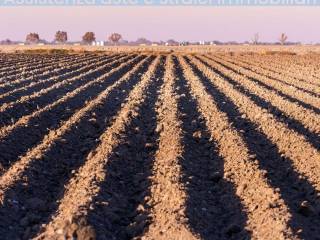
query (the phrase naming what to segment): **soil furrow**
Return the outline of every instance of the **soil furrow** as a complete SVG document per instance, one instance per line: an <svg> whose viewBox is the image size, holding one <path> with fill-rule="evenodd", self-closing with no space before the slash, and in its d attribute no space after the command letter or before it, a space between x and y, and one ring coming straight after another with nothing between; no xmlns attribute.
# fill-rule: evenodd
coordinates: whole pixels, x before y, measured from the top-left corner
<svg viewBox="0 0 320 240"><path fill-rule="evenodd" d="M46 76L50 76L49 74L55 73L57 72L53 70L56 68L46 67L44 67L40 65L39 69L34 71L26 71L22 69L18 74L15 74L11 76L7 74L2 80L0 86L1 90L0 92L2 93L9 90L14 88L16 86L22 86L29 83L33 81L33 80L40 79ZM82 60L84 64L87 59L88 61L90 60L94 58L95 57L89 57L83 56L85 57L79 59L79 60L81 64L81 59ZM67 72L68 71L63 71L63 68L61 68L55 69L62 74ZM65 67L65 65L69 65L68 61L67 63L61 63L62 67ZM43 69L43 73L37 75L37 71L38 71ZM28 77L27 74L32 74Z"/></svg>
<svg viewBox="0 0 320 240"><path fill-rule="evenodd" d="M84 60L84 62L74 64L70 66L64 66L59 69L48 71L44 74L40 75L32 75L31 82L28 84L23 83L24 86L20 87L21 86L9 86L13 89L6 92L1 94L0 95L0 104L6 103L17 100L25 95L29 95L44 88L48 87L56 81L60 81L65 78L75 76L83 70L87 70L91 67L98 62L103 63L104 58L96 58L91 60ZM111 58L107 58L107 63L114 58L112 56Z"/></svg>
<svg viewBox="0 0 320 240"><path fill-rule="evenodd" d="M111 85L115 82L123 75L135 64L141 60L142 56L138 56L132 60L124 63L85 85L67 94L62 98L55 102L29 115L23 117L14 124L1 129L2 132L0 140L0 150L3 156L0 162L3 169L5 169L14 163L20 155L24 153L32 146L40 141L44 135L50 131L50 129L54 129L63 121L67 119L76 111L91 100L95 96L97 95L110 85ZM8 146L16 146L12 147L8 148Z"/></svg>
<svg viewBox="0 0 320 240"><path fill-rule="evenodd" d="M143 75L141 80L130 93L125 103L117 114L114 121L100 137L100 144L88 154L84 164L66 186L65 194L61 200L57 213L49 224L45 227L44 231L39 238L45 239L50 237L61 238L76 236L81 233L85 229L91 228L87 226L81 226L81 219L86 217L93 199L101 192L101 185L109 175L105 170L106 165L111 157L115 154L114 150L123 142L123 136L127 127L138 115L139 107L146 101L149 85L157 81L154 77L161 58L157 56L157 59L152 63L147 72ZM77 222L80 226L75 229L73 227Z"/></svg>
<svg viewBox="0 0 320 240"><path fill-rule="evenodd" d="M279 192L284 200L290 211L291 217L288 223L295 234L303 239L310 237L312 239L319 235L319 231L316 226L318 226L320 222L318 215L320 208L320 202L318 198L317 191L294 167L290 158L283 155L277 145L271 141L267 135L263 132L257 123L251 121L251 119L246 117L236 104L238 100L232 94L232 97L218 89L213 83L217 80L210 77L211 81L203 75L204 70L198 65L199 70L195 70L202 80L208 91L218 104L221 110L227 113L228 117L237 131L241 133L251 154L258 160L259 167L264 173L269 182L275 189L279 189ZM308 213L301 211L302 204L307 204L315 211ZM256 110L250 107L250 111L254 112ZM276 205L272 207L278 207Z"/></svg>
<svg viewBox="0 0 320 240"><path fill-rule="evenodd" d="M233 183L236 189L236 193L241 200L248 218L246 225L246 230L250 231L253 239L282 239L294 237L292 231L288 225L291 216L286 205L285 205L278 192L269 185L263 173L259 168L256 157L251 155L242 137L231 124L226 114L221 112L214 100L207 92L205 87L189 66L184 58L179 57L179 61L189 85L192 95L197 101L198 110L204 118L208 129L213 140L217 143L219 155L224 159L224 180ZM239 232L239 226L232 226L229 232Z"/></svg>
<svg viewBox="0 0 320 240"><path fill-rule="evenodd" d="M224 79L217 76L214 72L204 65L198 62L199 64L195 61L196 65L211 82L220 89L229 97L235 100L237 106L242 113L253 122L259 125L261 129L268 137L268 138L278 146L279 150L283 156L291 159L297 171L306 176L314 185L317 190L320 191L320 183L318 174L320 163L320 152L315 149L310 143L306 141L304 136L302 136L291 130L284 124L276 120L275 117L258 106L254 104L254 102L238 91L234 89L233 85L229 83Z"/></svg>
<svg viewBox="0 0 320 240"><path fill-rule="evenodd" d="M46 70L43 74L39 75L33 75L27 78L23 77L14 81L1 84L0 89L1 87L0 93L1 91L0 99L9 95L7 94L13 92L17 89L28 88L30 84L37 85L37 84L46 83L47 81L58 80L62 80L65 78L75 76L80 73L84 71L89 71L94 65L96 63L100 61L109 62L118 56L113 56L107 58L101 57L97 57L93 59L86 59L78 63L61 67L57 71L53 70Z"/></svg>
<svg viewBox="0 0 320 240"><path fill-rule="evenodd" d="M222 57L222 59L242 67L245 69L256 73L262 75L275 81L278 81L282 83L290 88L299 90L315 97L319 97L320 92L319 88L309 83L306 83L302 81L300 81L295 78L292 78L289 74L289 76L283 72L280 72L272 71L261 66L261 64L254 64L256 63L249 61L251 62L242 61L242 59L238 58L230 58ZM219 58L221 58L220 55Z"/></svg>
<svg viewBox="0 0 320 240"><path fill-rule="evenodd" d="M258 52L243 52L231 46L226 49L216 47L217 51L205 47L193 48L188 53L174 48L152 51L143 48L128 51L117 47L113 50L69 52L24 51L12 53L0 53L0 239L101 240L135 239L148 240L165 239L180 240L189 239L220 240L261 239L266 240L283 239L318 239L320 235L320 93L318 88L320 76L320 55L315 53L288 52L292 47L277 47L268 52L267 47L254 47Z"/></svg>
<svg viewBox="0 0 320 240"><path fill-rule="evenodd" d="M185 78L183 76L182 70L175 59L176 67L176 76L179 76L176 85L176 91L179 97L178 102L179 111L181 114L183 137L183 154L180 163L182 167L181 179L186 185L185 190L187 194L186 203L186 214L190 228L204 240L250 239L250 232L245 229L247 220L247 216L237 195L233 183L224 178L224 161L223 157L219 155L218 146L210 137L210 133L206 126L205 120L197 108L197 102L190 93L190 89Z"/></svg>
<svg viewBox="0 0 320 240"><path fill-rule="evenodd" d="M148 205L151 206L150 212L151 220L150 226L143 236L147 239L197 239L188 228L186 223L185 208L186 195L184 190L185 186L180 183L181 168L179 162L181 158L183 149L182 142L181 122L178 119L177 97L174 92L175 75L173 67L172 56L168 56L165 67L164 84L161 89L159 101L157 103L157 130L159 133L159 146L155 156L154 165L152 170L153 174L151 178L151 187Z"/></svg>
<svg viewBox="0 0 320 240"><path fill-rule="evenodd" d="M162 83L163 69L163 58L161 58L159 67L157 68L152 81L146 91L147 96L144 102L139 105L135 110L134 118L126 127L121 137L121 143L114 150L104 167L104 173L107 173L105 180L99 186L99 193L93 199L87 214L83 219L93 228L98 239L130 239L135 238L142 234L149 224L148 207L147 200L149 195L150 181L150 177L152 173L152 166L157 145L158 133L155 131L156 127L156 117L155 106L158 96L158 91ZM66 225L65 231L69 228Z"/></svg>
<svg viewBox="0 0 320 240"><path fill-rule="evenodd" d="M126 77L122 78L111 88L106 92L99 95L89 109L86 105L86 110L77 118L77 122L70 123L69 128L59 137L54 140L54 143L45 150L40 158L30 163L27 168L22 174L20 179L6 191L4 203L0 211L2 216L7 216L5 219L0 217L0 222L12 226L11 230L4 228L1 230L6 232L5 236L23 236L29 239L37 233L41 225L49 221L50 216L56 212L59 200L63 195L64 191L64 187L70 178L74 176L75 171L84 163L87 155L91 150L96 148L100 142L99 137L108 126L132 88L139 82L138 72L142 73L147 69L147 65L138 64L132 71L126 74ZM45 207L41 208L37 211L29 202L37 203L45 203ZM17 210L12 212L12 207Z"/></svg>
<svg viewBox="0 0 320 240"><path fill-rule="evenodd" d="M15 54L2 54L1 52L1 63L2 69L8 69L13 68L15 64L28 64L31 62L29 61L34 61L34 59L30 59L27 55Z"/></svg>
<svg viewBox="0 0 320 240"><path fill-rule="evenodd" d="M18 66L28 64L36 63L42 61L47 61L51 59L55 59L58 57L55 55L35 54L31 55L27 54L22 54L16 53L14 54L1 54L2 57L4 57L5 55L6 59L2 62L2 65L1 65L3 69L7 68L11 68L15 66L12 65ZM63 57L70 57L67 55ZM32 58L29 57L32 56ZM59 55L62 56L64 55Z"/></svg>
<svg viewBox="0 0 320 240"><path fill-rule="evenodd" d="M319 66L318 61L319 63L319 58L312 59L307 55L305 59L303 59L303 63L294 60L290 59L291 58L264 59L262 63L259 59L255 59L255 62L261 63L264 67L268 68L269 70L273 70L279 72L283 71L285 73L290 74L291 77L295 78L299 81L301 81L320 87L319 81L320 77ZM303 67L299 66L302 63ZM266 66L265 63L269 63Z"/></svg>
<svg viewBox="0 0 320 240"><path fill-rule="evenodd" d="M97 98L91 101L83 108L74 114L71 118L64 122L62 122L59 128L51 130L49 132L43 139L40 144L32 149L27 153L24 156L20 157L19 161L8 169L0 178L0 186L2 190L2 193L11 185L18 180L23 172L27 167L30 162L39 157L41 158L44 153L54 144L54 141L60 138L67 132L69 128L78 123L83 116L84 116L95 107L103 102L108 95L111 90L115 88L124 81L125 81L138 69L134 68L133 70L125 75L115 83L108 88L103 91ZM0 197L4 198L3 197L3 193ZM138 64L137 67L141 67Z"/></svg>
<svg viewBox="0 0 320 240"><path fill-rule="evenodd" d="M63 65L67 64L71 61L81 61L86 59L89 60L93 58L94 58L94 56L90 56L85 55L77 57L75 56L63 57L58 59L54 58L50 59L50 61L41 61L36 63L38 64L28 64L18 69L12 71L4 70L0 70L0 83L3 83L14 80L17 78L21 78L23 76L24 78L29 77L36 74L38 75L45 72L46 71L51 70L49 71L56 70L58 66L59 67Z"/></svg>
<svg viewBox="0 0 320 240"><path fill-rule="evenodd" d="M314 97L310 95L297 90L287 86L283 86L282 84L277 84L275 80L263 76L263 75L248 71L238 66L219 59L218 60L213 57L211 58L205 57L212 61L213 58L217 62L228 70L231 71L236 71L239 77L245 78L255 84L257 87L260 86L270 91L270 95L273 94L288 100L290 102L299 106L300 105L309 110L310 110L311 114L316 114L317 118L320 113L320 101L318 97Z"/></svg>
<svg viewBox="0 0 320 240"><path fill-rule="evenodd" d="M56 61L56 59L48 56L44 56L39 58L40 59L35 59L35 57L33 56L32 57L28 56L27 55L25 61L13 60L11 61L7 60L3 63L1 63L0 73L1 71L0 77L6 74L2 73L3 71L6 72L10 73L11 72L18 72L24 69L28 69L28 67L41 64L45 65L49 63L52 63ZM70 57L68 56L63 56L63 59L60 60L68 59Z"/></svg>
<svg viewBox="0 0 320 240"><path fill-rule="evenodd" d="M239 91L250 98L257 105L265 110L265 112L271 113L277 120L283 122L287 127L304 136L309 143L313 145L316 149L320 150L320 119L310 115L310 113L298 108L294 104L293 106L289 103L288 103L280 97L276 95L268 93L269 91L259 87L244 78L240 77L235 73L227 70L220 65L214 63L198 57L197 61L198 60L205 65L213 70L216 75L224 79L230 83Z"/></svg>
<svg viewBox="0 0 320 240"><path fill-rule="evenodd" d="M65 79L55 84L48 88L40 90L40 91L30 95L22 97L18 101L4 104L0 107L0 126L3 126L14 123L20 118L31 113L40 109L53 102L57 101L67 94L73 91L85 86L89 86L96 82L93 80L114 68L120 65L125 65L126 61L129 61L135 57L130 56L121 58L109 63L103 64L102 66L98 67L93 70L80 74L74 77Z"/></svg>
<svg viewBox="0 0 320 240"><path fill-rule="evenodd" d="M314 85L312 86L320 87L320 83L319 85L315 80L319 80L320 76L319 73L316 73L311 70L312 71L306 71L306 66L299 68L297 64L292 62L291 60L289 64L283 64L283 63L288 61L288 59L281 59L281 61L275 61L274 57L272 60L264 58L262 61L256 58L251 61L251 59L249 60L242 58L241 59L241 60L246 61L250 64L256 64L270 71L282 74L286 74L294 78L299 82L304 82L307 84ZM310 62L312 67L313 64L319 60L314 60ZM304 76L303 73L307 73Z"/></svg>

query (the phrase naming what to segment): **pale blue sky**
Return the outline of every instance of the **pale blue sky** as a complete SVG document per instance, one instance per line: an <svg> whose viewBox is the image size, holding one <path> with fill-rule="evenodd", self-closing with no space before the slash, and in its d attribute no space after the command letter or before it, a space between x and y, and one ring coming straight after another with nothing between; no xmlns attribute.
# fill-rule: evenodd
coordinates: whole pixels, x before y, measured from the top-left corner
<svg viewBox="0 0 320 240"><path fill-rule="evenodd" d="M120 32L125 39L134 40L139 37L145 37L151 40L166 40L170 38L193 41L202 40L218 40L227 41L232 40L241 41L250 40L255 32L259 32L262 41L276 41L281 32L285 32L289 37L289 41L320 42L320 7L4 7L0 8L0 39L8 38L18 40L24 40L27 32L38 32L43 39L52 40L56 30L64 30L68 32L70 40L79 40L85 31L95 31L98 40L105 40L110 32Z"/></svg>

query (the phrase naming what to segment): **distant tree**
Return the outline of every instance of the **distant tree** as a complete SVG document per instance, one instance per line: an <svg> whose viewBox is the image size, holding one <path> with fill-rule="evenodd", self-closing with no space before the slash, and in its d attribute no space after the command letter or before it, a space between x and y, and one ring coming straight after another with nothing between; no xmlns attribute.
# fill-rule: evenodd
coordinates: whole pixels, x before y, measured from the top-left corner
<svg viewBox="0 0 320 240"><path fill-rule="evenodd" d="M173 46L178 46L179 44L179 42L178 42L173 39L169 39L166 43L166 45Z"/></svg>
<svg viewBox="0 0 320 240"><path fill-rule="evenodd" d="M95 35L93 32L86 32L82 38L82 41L87 44L90 44L96 40Z"/></svg>
<svg viewBox="0 0 320 240"><path fill-rule="evenodd" d="M40 39L39 34L35 33L29 33L26 37L26 43L31 44L39 43Z"/></svg>
<svg viewBox="0 0 320 240"><path fill-rule="evenodd" d="M214 39L213 44L217 45L221 45L224 44L220 41L215 40Z"/></svg>
<svg viewBox="0 0 320 240"><path fill-rule="evenodd" d="M259 37L260 39L259 33L255 33L252 39L252 43L255 45L257 45L259 42Z"/></svg>
<svg viewBox="0 0 320 240"><path fill-rule="evenodd" d="M284 33L283 32L280 36L279 40L281 45L284 45L288 38L286 34Z"/></svg>
<svg viewBox="0 0 320 240"><path fill-rule="evenodd" d="M59 43L63 43L67 42L68 39L67 32L63 31L57 31L55 35L55 42Z"/></svg>
<svg viewBox="0 0 320 240"><path fill-rule="evenodd" d="M228 41L223 44L230 45L240 45L240 43L236 41Z"/></svg>
<svg viewBox="0 0 320 240"><path fill-rule="evenodd" d="M145 38L138 38L135 43L135 44L140 45L142 44L149 45L153 43L149 40Z"/></svg>
<svg viewBox="0 0 320 240"><path fill-rule="evenodd" d="M122 45L128 45L129 43L129 41L127 40L122 39L118 42Z"/></svg>
<svg viewBox="0 0 320 240"><path fill-rule="evenodd" d="M0 43L0 44L5 45L9 45L14 43L9 39L4 39L6 40L2 40Z"/></svg>
<svg viewBox="0 0 320 240"><path fill-rule="evenodd" d="M119 33L112 33L109 37L109 41L110 41L115 44L117 44L120 40L122 37Z"/></svg>

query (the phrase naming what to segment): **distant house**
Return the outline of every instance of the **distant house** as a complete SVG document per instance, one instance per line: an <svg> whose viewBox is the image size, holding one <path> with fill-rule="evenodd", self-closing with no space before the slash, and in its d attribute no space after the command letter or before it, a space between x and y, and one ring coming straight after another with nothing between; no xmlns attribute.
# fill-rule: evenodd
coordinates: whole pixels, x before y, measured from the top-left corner
<svg viewBox="0 0 320 240"><path fill-rule="evenodd" d="M104 46L105 44L105 42L103 41L94 41L94 43L93 41L91 45L94 46Z"/></svg>

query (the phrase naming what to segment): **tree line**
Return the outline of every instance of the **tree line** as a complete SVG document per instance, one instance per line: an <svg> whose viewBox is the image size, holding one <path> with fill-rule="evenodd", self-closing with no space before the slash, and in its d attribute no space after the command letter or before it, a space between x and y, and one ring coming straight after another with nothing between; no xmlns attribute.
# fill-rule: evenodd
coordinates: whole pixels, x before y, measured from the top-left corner
<svg viewBox="0 0 320 240"><path fill-rule="evenodd" d="M54 36L54 42L58 44L64 44L68 42L68 35L66 31L57 31ZM47 41L41 39L38 33L29 33L26 37L25 43L30 44L43 43ZM82 37L82 43L89 45L96 41L95 32L86 32ZM122 38L121 34L117 33L112 33L108 38L109 42L115 45L117 45ZM189 42L178 42L172 39L165 42L161 41L158 44L163 45L167 44L170 45L189 45ZM259 33L255 33L252 38L250 42L244 42L246 43L250 43L254 45L263 44L267 44L259 41L260 38ZM288 36L283 32L278 39L278 43L282 45L289 44L295 44L293 43L287 42ZM150 45L154 42L148 40L144 38L138 38L135 42L131 42L140 45ZM223 43L218 41L214 41L209 44L214 43L214 45L233 44L240 44L236 42L231 42ZM0 44L12 44L13 42L8 39L0 42ZM128 41L123 40L122 43L128 43ZM204 42L207 44L209 42ZM203 42L205 41L202 41L199 43Z"/></svg>
<svg viewBox="0 0 320 240"><path fill-rule="evenodd" d="M279 40L280 44L283 45L287 42L288 38L288 37L285 33L281 33L281 34L278 40ZM255 45L259 44L259 41L260 37L259 33L255 33L252 39L252 43Z"/></svg>
<svg viewBox="0 0 320 240"><path fill-rule="evenodd" d="M62 44L66 43L68 40L68 36L67 32L63 31L57 31L54 37L54 42ZM41 42L41 41L40 37L38 33L29 33L26 37L26 43L31 44L35 44ZM93 32L86 32L82 37L82 42L86 44L90 44L96 41L95 33ZM121 34L117 33L113 33L108 37L109 41L115 44L117 44L122 38Z"/></svg>

